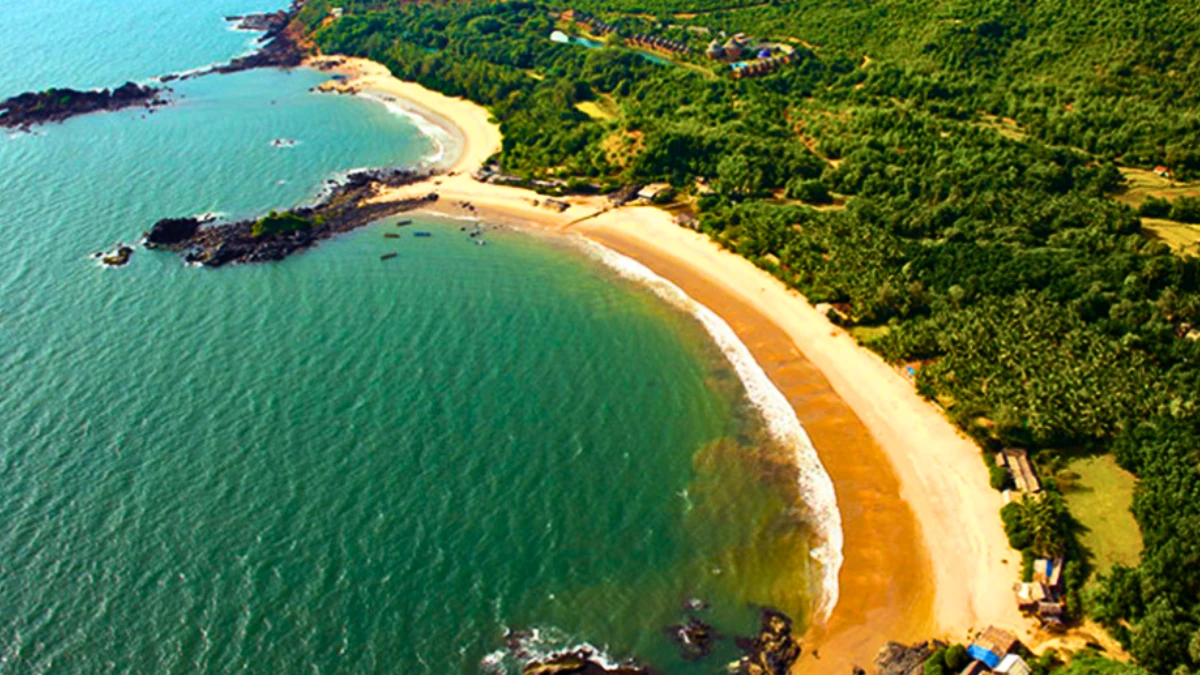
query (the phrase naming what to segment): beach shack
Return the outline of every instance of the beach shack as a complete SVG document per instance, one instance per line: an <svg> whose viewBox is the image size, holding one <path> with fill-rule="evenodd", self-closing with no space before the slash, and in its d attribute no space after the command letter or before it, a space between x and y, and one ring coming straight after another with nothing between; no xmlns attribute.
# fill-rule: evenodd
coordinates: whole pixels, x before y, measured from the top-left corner
<svg viewBox="0 0 1200 675"><path fill-rule="evenodd" d="M990 625L975 640L968 648L967 652L970 657L986 664L989 668L994 669L999 665L1003 658L1015 649L1018 643L1017 637L1008 632Z"/></svg>
<svg viewBox="0 0 1200 675"><path fill-rule="evenodd" d="M1004 675L1031 675L1031 668L1018 654L1007 654L994 669L994 672Z"/></svg>
<svg viewBox="0 0 1200 675"><path fill-rule="evenodd" d="M652 202L662 199L669 199L673 192L673 187L668 183L651 183L640 189L637 193L637 198Z"/></svg>
<svg viewBox="0 0 1200 675"><path fill-rule="evenodd" d="M1061 556L1053 559L1041 558L1035 560L1033 566L1033 581L1043 583L1053 594L1062 593L1063 585L1062 575L1064 560Z"/></svg>
<svg viewBox="0 0 1200 675"><path fill-rule="evenodd" d="M1041 488L1039 481L1028 458L1028 454L1024 449L1014 448L1007 448L1002 451L1002 455L1009 472L1012 477L1018 491L1024 493L1032 494L1040 492Z"/></svg>

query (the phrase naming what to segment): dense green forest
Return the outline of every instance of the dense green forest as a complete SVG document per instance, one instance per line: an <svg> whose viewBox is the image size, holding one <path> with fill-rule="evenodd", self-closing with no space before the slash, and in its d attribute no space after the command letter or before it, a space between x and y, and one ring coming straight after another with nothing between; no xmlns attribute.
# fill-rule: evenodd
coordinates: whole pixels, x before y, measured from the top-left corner
<svg viewBox="0 0 1200 675"><path fill-rule="evenodd" d="M563 2L405 4L372 0L337 0L346 17L329 22L327 0L311 0L301 16L321 49L381 60L399 76L488 106L502 126L505 146L497 161L510 174L563 180L567 190L606 190L630 183L668 180L697 211L704 231L818 302L838 303L843 324L873 327L866 344L894 362L914 364L918 388L986 448L1025 446L1043 467L1084 453L1110 452L1141 480L1133 508L1146 540L1141 565L1116 568L1079 594L1088 561L1073 555L1071 612L1085 611L1109 628L1153 673L1184 675L1200 668L1200 348L1192 329L1200 323L1200 260L1175 254L1142 230L1138 212L1113 198L1125 188L1119 165L1147 168L1164 162L1181 178L1200 175L1200 11L1190 2L900 0L887 3L822 0L738 4L719 0L583 0L572 7L594 13L624 33L647 32L690 43L696 52L674 64L655 63L611 38L603 49L550 42ZM767 77L734 81L722 65L704 60L703 49L720 31L751 33L792 44L802 58ZM1147 201L1142 215L1191 220L1200 203ZM1062 544L1028 535L1030 548L1076 551L1069 527L1053 530ZM1011 513L1010 535L1042 515ZM1113 670L1100 661L1084 660L1074 670ZM1054 479L1047 477L1051 506L1061 511Z"/></svg>

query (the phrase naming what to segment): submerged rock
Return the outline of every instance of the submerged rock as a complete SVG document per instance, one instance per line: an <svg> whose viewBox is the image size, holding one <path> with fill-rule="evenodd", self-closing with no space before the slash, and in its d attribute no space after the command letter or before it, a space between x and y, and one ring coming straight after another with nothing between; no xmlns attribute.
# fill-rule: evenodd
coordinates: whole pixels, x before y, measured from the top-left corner
<svg viewBox="0 0 1200 675"><path fill-rule="evenodd" d="M651 671L637 666L625 665L610 668L596 660L593 653L585 649L581 649L576 651L554 655L544 661L528 663L523 670L523 675L649 675Z"/></svg>
<svg viewBox="0 0 1200 675"><path fill-rule="evenodd" d="M119 244L117 248L113 251L105 254L101 257L101 261L104 265L114 267L123 266L128 263L134 251L132 248L124 244Z"/></svg>
<svg viewBox="0 0 1200 675"><path fill-rule="evenodd" d="M792 666L801 656L802 650L792 635L792 620L783 613L773 610L763 610L759 635L753 639L739 640L739 644L748 654L739 662L738 672L748 675L787 675Z"/></svg>
<svg viewBox="0 0 1200 675"><path fill-rule="evenodd" d="M711 653L718 636L712 627L695 617L689 617L686 623L668 627L668 632L672 639L680 648L682 659L689 661L695 661L707 656Z"/></svg>

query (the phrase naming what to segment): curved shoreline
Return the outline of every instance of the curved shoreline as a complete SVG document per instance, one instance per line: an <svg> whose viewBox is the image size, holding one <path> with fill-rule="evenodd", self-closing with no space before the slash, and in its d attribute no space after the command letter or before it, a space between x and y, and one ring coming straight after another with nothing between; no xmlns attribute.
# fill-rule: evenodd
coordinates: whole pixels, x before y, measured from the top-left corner
<svg viewBox="0 0 1200 675"><path fill-rule="evenodd" d="M424 185L390 191L379 199L410 199L414 190L436 189L442 197L429 211L452 216L466 216L557 232L573 232L637 261L675 285L729 324L791 406L810 436L837 489L847 545L840 580L840 599L827 624L812 627L805 639L824 653L820 660L806 661L806 669L841 674L853 665L868 666L884 640L959 639L992 623L1028 635L1029 625L1012 602L1010 586L1019 576L1020 558L1009 547L998 516L1001 496L990 488L978 446L964 436L897 371L832 324L801 296L761 269L698 233L675 225L669 213L653 207L628 207L612 210L601 197L567 197L568 210L548 211L533 191L476 182L468 175L500 149L501 137L485 108L394 79L383 65L355 58L331 57L344 62L349 79L340 86L382 90L430 110L460 130L467 143L448 174Z"/></svg>
<svg viewBox="0 0 1200 675"><path fill-rule="evenodd" d="M697 319L735 370L751 402L763 417L769 433L775 440L793 451L798 471L798 483L809 514L809 522L822 542L809 553L821 567L821 596L811 612L822 625L826 622L837 605L839 593L838 578L842 568L844 538L841 516L833 483L806 431L788 400L770 379L731 326L711 309L694 299L678 286L641 263L585 236L585 250L619 275L648 288L663 301L688 313Z"/></svg>

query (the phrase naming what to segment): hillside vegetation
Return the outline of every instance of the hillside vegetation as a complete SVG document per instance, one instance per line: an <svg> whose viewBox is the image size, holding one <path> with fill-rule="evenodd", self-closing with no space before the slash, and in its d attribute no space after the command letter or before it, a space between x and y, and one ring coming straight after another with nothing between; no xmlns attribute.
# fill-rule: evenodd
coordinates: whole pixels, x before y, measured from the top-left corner
<svg viewBox="0 0 1200 675"><path fill-rule="evenodd" d="M1199 174L1200 13L1191 2L1042 1L976 2L808 0L742 5L706 0L584 0L577 4L627 33L646 32L691 44L688 67L651 63L630 49L556 44L546 38L556 28L575 31L551 14L566 8L524 2L398 5L374 0L338 0L347 16L326 22L326 0L311 0L303 17L321 49L383 61L400 77L489 106L505 133L500 168L522 176L560 180L560 190L597 191L632 183L668 180L699 213L703 230L817 302L841 303L847 324L893 362L921 362L916 385L985 447L1023 446L1043 465L1081 449L1110 453L1141 480L1132 507L1145 539L1140 565L1117 565L1081 596L1086 557L1072 554L1067 570L1070 612L1087 611L1109 628L1149 671L1184 675L1200 667L1200 344L1187 336L1200 321L1200 261L1178 255L1143 229L1137 213L1119 198L1126 185L1118 164L1146 168L1165 162L1180 179ZM705 30L752 33L794 45L799 59L765 78L733 80L727 67L704 59ZM1061 549L1075 551L1070 527L1061 526ZM845 208L809 208L803 199Z"/></svg>

